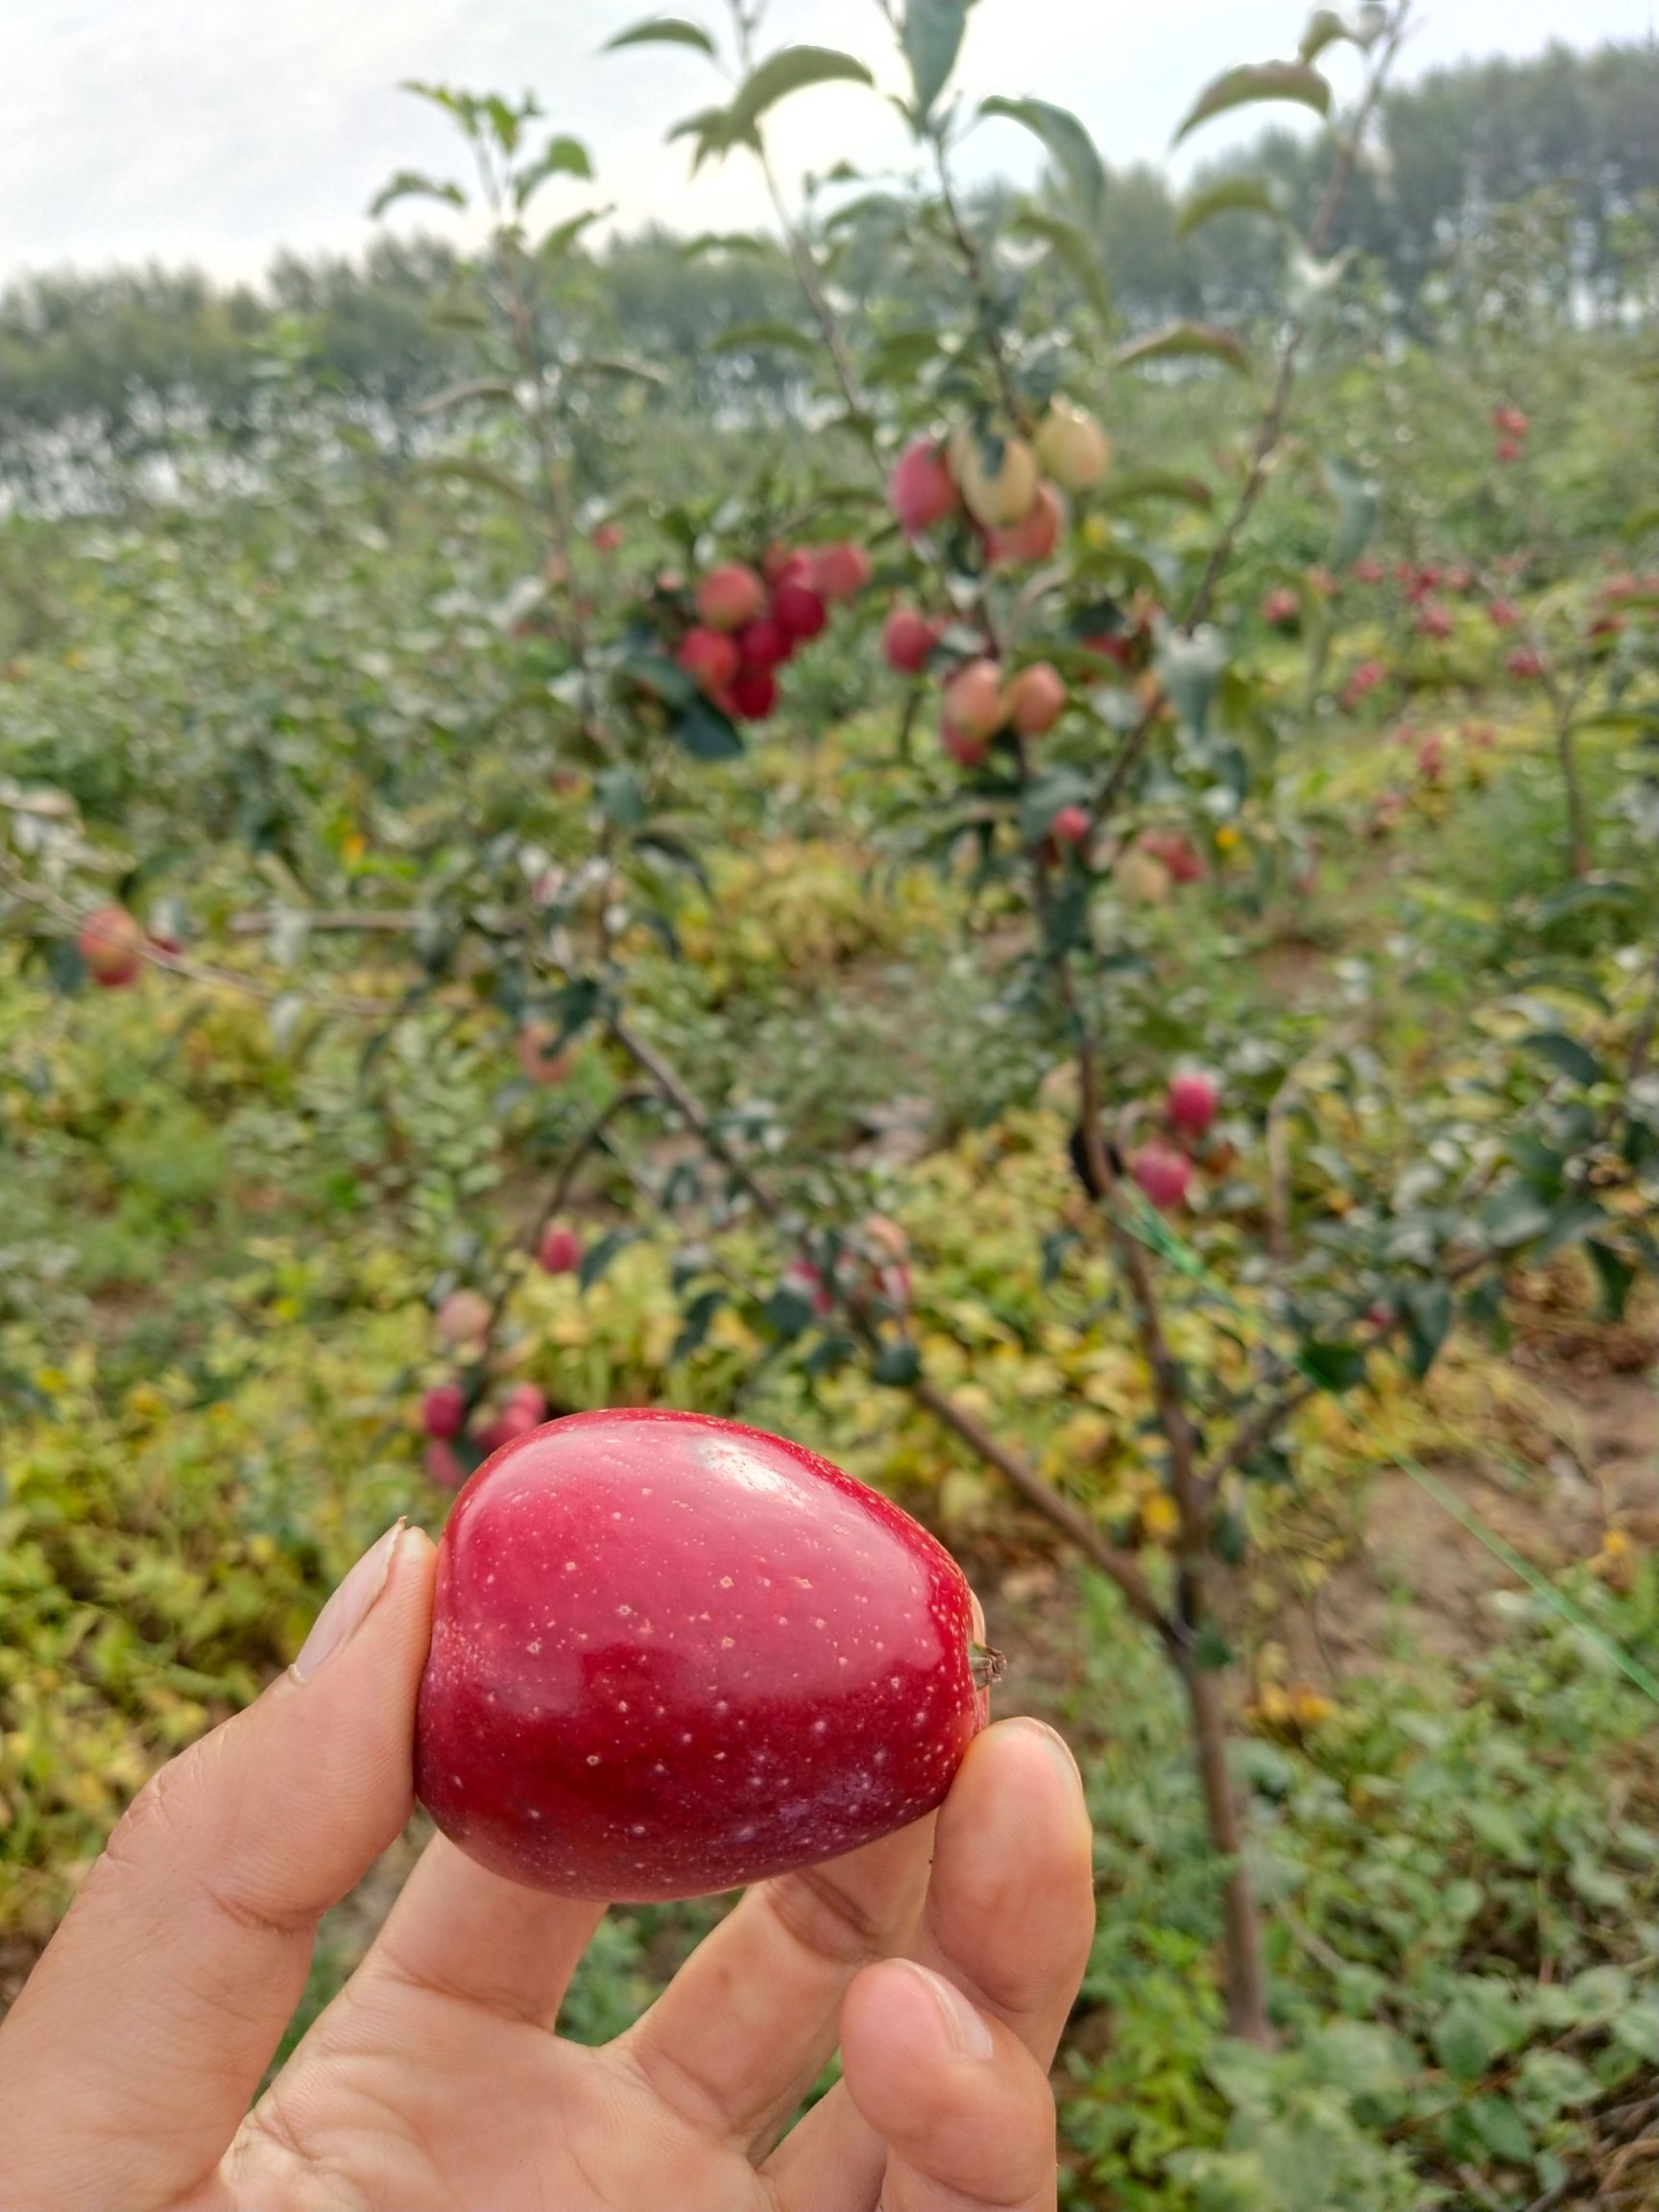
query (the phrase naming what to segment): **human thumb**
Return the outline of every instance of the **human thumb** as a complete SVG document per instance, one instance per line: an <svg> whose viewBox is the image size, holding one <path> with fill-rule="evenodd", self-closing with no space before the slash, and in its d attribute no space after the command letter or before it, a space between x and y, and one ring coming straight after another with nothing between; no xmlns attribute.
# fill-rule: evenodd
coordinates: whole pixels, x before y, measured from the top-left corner
<svg viewBox="0 0 1659 2212"><path fill-rule="evenodd" d="M7 2212L79 2212L113 2204L133 2212L176 2202L209 2175L228 2145L304 1986L317 1923L400 1832L413 1808L411 1758L416 1696L429 1639L434 1552L429 1539L398 1522L357 1562L322 1610L296 1663L252 1705L158 1771L132 1801L0 2032L0 2174Z"/></svg>

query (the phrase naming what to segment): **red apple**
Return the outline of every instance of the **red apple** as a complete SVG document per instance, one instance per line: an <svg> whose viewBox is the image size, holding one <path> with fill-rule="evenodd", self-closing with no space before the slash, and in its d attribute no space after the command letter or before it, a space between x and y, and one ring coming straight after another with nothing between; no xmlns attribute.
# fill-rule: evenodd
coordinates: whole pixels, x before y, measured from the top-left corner
<svg viewBox="0 0 1659 2212"><path fill-rule="evenodd" d="M812 558L812 580L821 598L832 604L853 598L868 585L872 571L869 556L861 546L850 541L841 541L817 549Z"/></svg>
<svg viewBox="0 0 1659 2212"><path fill-rule="evenodd" d="M1049 558L1057 544L1064 518L1060 498L1051 484L1039 484L1035 502L1024 517L1010 527L990 529L986 537L987 559L993 565L1024 565Z"/></svg>
<svg viewBox="0 0 1659 2212"><path fill-rule="evenodd" d="M543 1232L537 1248L537 1262L543 1271L555 1275L574 1273L579 1269L583 1256L583 1246L579 1236L566 1226L551 1225Z"/></svg>
<svg viewBox="0 0 1659 2212"><path fill-rule="evenodd" d="M589 542L595 551L602 554L608 554L617 551L623 543L623 533L619 525L613 522L604 522L595 526L590 535Z"/></svg>
<svg viewBox="0 0 1659 2212"><path fill-rule="evenodd" d="M957 512L961 498L944 454L937 443L921 439L907 446L895 465L888 479L889 501L902 529L908 538L920 536Z"/></svg>
<svg viewBox="0 0 1659 2212"><path fill-rule="evenodd" d="M1267 593L1262 604L1262 619L1270 625L1283 628L1292 628L1299 622L1301 611L1301 603L1295 590L1286 587L1281 587Z"/></svg>
<svg viewBox="0 0 1659 2212"><path fill-rule="evenodd" d="M943 750L962 767L974 768L983 764L989 754L989 739L972 736L954 724L947 714L941 718L940 734Z"/></svg>
<svg viewBox="0 0 1659 2212"><path fill-rule="evenodd" d="M459 1490L467 1479L467 1472L449 1441L431 1437L424 1448L423 1468L428 1479L441 1487L453 1491Z"/></svg>
<svg viewBox="0 0 1659 2212"><path fill-rule="evenodd" d="M912 609L898 607L890 613L883 627L882 651L888 665L901 673L915 675L924 670L940 637L941 628L936 622Z"/></svg>
<svg viewBox="0 0 1659 2212"><path fill-rule="evenodd" d="M431 1646L419 1695L416 1788L440 1827L480 1864L528 1887L604 1901L650 1901L717 1892L844 1853L913 1821L941 1802L969 1742L986 1722L995 1658L974 1648L970 1591L948 1552L896 1506L803 1447L727 1422L681 1412L635 1409L574 1414L510 1444L480 1468L456 1503L440 1545Z"/></svg>
<svg viewBox="0 0 1659 2212"><path fill-rule="evenodd" d="M771 618L793 643L818 637L826 625L827 613L823 597L807 584L786 579L774 589L770 604Z"/></svg>
<svg viewBox="0 0 1659 2212"><path fill-rule="evenodd" d="M703 578L696 594L697 611L703 623L715 631L738 631L760 613L766 591L760 576L747 565L733 563L715 567Z"/></svg>
<svg viewBox="0 0 1659 2212"><path fill-rule="evenodd" d="M1187 1070L1176 1074L1169 1084L1166 1108L1168 1120L1178 1130L1194 1137L1203 1137L1214 1120L1218 1106L1218 1090L1214 1078L1200 1071Z"/></svg>
<svg viewBox="0 0 1659 2212"><path fill-rule="evenodd" d="M1545 675L1546 663L1542 655L1534 648L1523 646L1507 657L1506 667L1511 676L1522 682L1537 681Z"/></svg>
<svg viewBox="0 0 1659 2212"><path fill-rule="evenodd" d="M1427 604L1422 607L1416 618L1415 627L1418 635L1434 639L1445 639L1453 635L1454 626L1451 614L1445 608L1435 604Z"/></svg>
<svg viewBox="0 0 1659 2212"><path fill-rule="evenodd" d="M752 670L768 670L782 664L790 659L795 649L795 642L774 618L763 616L749 624L737 634L735 642L742 665Z"/></svg>
<svg viewBox="0 0 1659 2212"><path fill-rule="evenodd" d="M729 688L728 709L735 719L761 720L769 716L775 709L779 693L776 677L770 669L743 667Z"/></svg>
<svg viewBox="0 0 1659 2212"><path fill-rule="evenodd" d="M533 1020L522 1026L517 1041L517 1052L521 1071L530 1082L546 1085L559 1083L568 1074L573 1058L568 1049L555 1049L560 1033L551 1023Z"/></svg>
<svg viewBox="0 0 1659 2212"><path fill-rule="evenodd" d="M1128 1162L1131 1176L1154 1206L1163 1211L1174 1211L1184 1202L1190 1182L1191 1165L1185 1155L1158 1140L1152 1140L1139 1149Z"/></svg>
<svg viewBox="0 0 1659 2212"><path fill-rule="evenodd" d="M724 631L698 625L691 629L681 642L676 654L677 663L691 676L706 693L717 692L730 685L738 672L742 658L737 640Z"/></svg>
<svg viewBox="0 0 1659 2212"><path fill-rule="evenodd" d="M1089 813L1082 806L1071 805L1058 808L1050 823L1048 833L1056 847L1080 847L1087 841L1093 827Z"/></svg>
<svg viewBox="0 0 1659 2212"><path fill-rule="evenodd" d="M451 1382L437 1386L425 1393L421 1407L421 1423L425 1434L434 1440L447 1441L459 1433L464 1424L466 1411L466 1393L459 1384Z"/></svg>
<svg viewBox="0 0 1659 2212"><path fill-rule="evenodd" d="M108 904L93 909L84 920L76 945L85 968L95 983L104 988L118 988L132 982L142 970L145 934L135 918L121 905Z"/></svg>

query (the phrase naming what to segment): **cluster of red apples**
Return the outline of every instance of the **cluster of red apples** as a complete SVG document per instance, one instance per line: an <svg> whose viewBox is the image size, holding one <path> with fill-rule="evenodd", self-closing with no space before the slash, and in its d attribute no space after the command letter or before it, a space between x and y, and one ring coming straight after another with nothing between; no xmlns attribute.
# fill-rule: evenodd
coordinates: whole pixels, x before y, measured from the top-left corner
<svg viewBox="0 0 1659 2212"><path fill-rule="evenodd" d="M1207 1136L1218 1112L1219 1093L1214 1078L1199 1070L1179 1071L1168 1084L1164 1110L1168 1134L1148 1139L1128 1159L1130 1176L1153 1206L1164 1212L1176 1212L1187 1200L1193 1172L1191 1149Z"/></svg>
<svg viewBox="0 0 1659 2212"><path fill-rule="evenodd" d="M948 440L922 438L905 446L889 475L889 501L902 532L913 543L953 531L975 542L986 569L1035 564L1053 554L1065 525L1067 495L1087 492L1099 482L1111 456L1108 440L1092 415L1056 398L1028 436L991 425L963 424ZM920 678L937 665L944 678L939 737L947 753L964 769L980 767L1000 736L1020 743L1043 736L1059 719L1070 701L1065 680L1048 661L1029 661L1010 670L990 650L952 653L945 641L952 625L912 607L899 606L889 615L883 630L883 658L898 672ZM1054 848L1083 846L1092 825L1082 808L1070 805L1058 811L1048 832Z"/></svg>
<svg viewBox="0 0 1659 2212"><path fill-rule="evenodd" d="M714 706L734 721L761 721L772 713L779 700L779 672L802 647L826 630L830 607L854 598L870 581L871 565L865 549L848 541L811 548L767 547L759 570L741 562L727 562L704 573L689 596L693 619L678 641L674 658Z"/></svg>

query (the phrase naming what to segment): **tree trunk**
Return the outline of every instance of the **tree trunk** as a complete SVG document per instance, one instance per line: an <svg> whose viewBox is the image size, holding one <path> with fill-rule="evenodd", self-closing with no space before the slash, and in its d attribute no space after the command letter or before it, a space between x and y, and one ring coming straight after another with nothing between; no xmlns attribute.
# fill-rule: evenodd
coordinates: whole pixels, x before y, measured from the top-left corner
<svg viewBox="0 0 1659 2212"><path fill-rule="evenodd" d="M1189 1652L1176 1659L1189 1698L1195 1754L1212 1844L1226 1863L1222 1890L1229 2029L1234 2035L1269 2049L1275 2041L1267 2014L1266 1981L1260 1918L1243 1855L1242 1826L1227 1757L1227 1732L1219 1671L1200 1666Z"/></svg>

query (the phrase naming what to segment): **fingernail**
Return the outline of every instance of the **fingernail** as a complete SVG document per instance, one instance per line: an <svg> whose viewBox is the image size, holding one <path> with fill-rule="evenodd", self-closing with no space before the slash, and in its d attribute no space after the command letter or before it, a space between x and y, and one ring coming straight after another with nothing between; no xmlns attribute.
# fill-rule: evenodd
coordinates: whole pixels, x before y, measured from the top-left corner
<svg viewBox="0 0 1659 2212"><path fill-rule="evenodd" d="M946 1979L912 1961L902 1961L926 1985L944 2018L952 2046L960 2056L976 2060L989 2059L994 2054L994 2040L990 2027L975 2007Z"/></svg>
<svg viewBox="0 0 1659 2212"><path fill-rule="evenodd" d="M397 1544L406 1524L401 1517L353 1565L326 1601L313 1624L290 1671L296 1681L306 1682L347 1644L369 1613L388 1580Z"/></svg>
<svg viewBox="0 0 1659 2212"><path fill-rule="evenodd" d="M1033 1738L1041 1742L1045 1749L1074 1785L1080 1780L1080 1773L1075 1757L1066 1741L1056 1730L1042 1721L1026 1717L1020 1720L1019 1725Z"/></svg>

